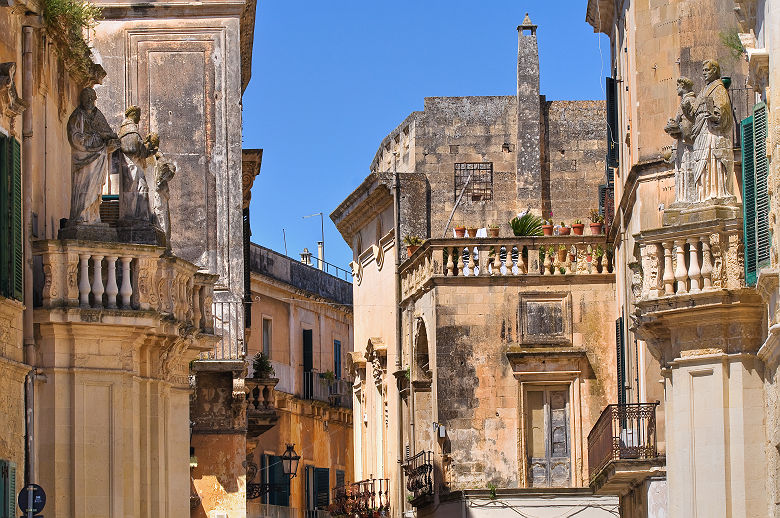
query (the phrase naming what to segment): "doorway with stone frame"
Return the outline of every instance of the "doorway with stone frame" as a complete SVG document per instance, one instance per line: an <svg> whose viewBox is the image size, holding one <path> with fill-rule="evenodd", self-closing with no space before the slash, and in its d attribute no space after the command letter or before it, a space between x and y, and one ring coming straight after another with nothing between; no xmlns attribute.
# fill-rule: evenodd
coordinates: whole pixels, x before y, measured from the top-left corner
<svg viewBox="0 0 780 518"><path fill-rule="evenodd" d="M558 385L544 386L529 386L525 392L525 424L527 476L528 487L571 487L571 446L569 392L569 387Z"/></svg>

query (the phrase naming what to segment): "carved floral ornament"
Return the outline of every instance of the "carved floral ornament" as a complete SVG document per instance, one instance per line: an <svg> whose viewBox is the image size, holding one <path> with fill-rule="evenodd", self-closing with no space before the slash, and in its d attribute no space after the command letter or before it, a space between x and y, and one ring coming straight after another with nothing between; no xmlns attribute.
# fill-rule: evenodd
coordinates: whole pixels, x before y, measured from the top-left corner
<svg viewBox="0 0 780 518"><path fill-rule="evenodd" d="M28 103L19 97L15 83L16 62L0 63L0 108L5 115L13 120L14 117L21 115L24 110L28 107Z"/></svg>
<svg viewBox="0 0 780 518"><path fill-rule="evenodd" d="M371 363L372 367L372 375L376 385L382 385L386 371L387 347L382 338L378 337L373 337L369 339L365 354L366 361Z"/></svg>

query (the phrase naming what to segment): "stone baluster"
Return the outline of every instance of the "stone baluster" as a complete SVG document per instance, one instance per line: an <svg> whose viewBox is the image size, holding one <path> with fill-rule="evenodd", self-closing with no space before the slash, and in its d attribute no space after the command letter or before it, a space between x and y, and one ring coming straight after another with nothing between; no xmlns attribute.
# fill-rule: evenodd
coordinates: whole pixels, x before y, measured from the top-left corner
<svg viewBox="0 0 780 518"><path fill-rule="evenodd" d="M468 245L467 249L468 253L468 268L470 276L476 276L475 272L477 264L474 259L473 247Z"/></svg>
<svg viewBox="0 0 780 518"><path fill-rule="evenodd" d="M483 246L478 247L478 251L479 273L480 276L490 276L490 266L493 261L491 261L489 254L492 247L483 245Z"/></svg>
<svg viewBox="0 0 780 518"><path fill-rule="evenodd" d="M712 281L713 265L710 248L709 236L701 236L702 250L702 262L701 273L703 281L702 289L712 289Z"/></svg>
<svg viewBox="0 0 780 518"><path fill-rule="evenodd" d="M201 327L201 317L200 294L201 286L195 283L192 290L192 310L193 308L192 317L193 325L200 330Z"/></svg>
<svg viewBox="0 0 780 518"><path fill-rule="evenodd" d="M457 270L456 275L460 276L464 276L464 267L465 265L463 259L463 248L459 246L455 248L454 253L456 253L457 263Z"/></svg>
<svg viewBox="0 0 780 518"><path fill-rule="evenodd" d="M430 272L431 276L435 276L442 275L444 272L443 254L444 250L441 248L432 248L430 252L431 259L430 262Z"/></svg>
<svg viewBox="0 0 780 518"><path fill-rule="evenodd" d="M673 269L672 252L673 242L664 242L662 246L664 250L664 263L663 276L664 292L666 295L670 295L674 294L674 282L675 278Z"/></svg>
<svg viewBox="0 0 780 518"><path fill-rule="evenodd" d="M551 270L553 266L551 255L548 250L546 254L545 252L545 257L542 270L542 274L544 275L548 275L548 270L552 271Z"/></svg>
<svg viewBox="0 0 780 518"><path fill-rule="evenodd" d="M523 245L518 243L517 248L516 274L517 275L522 275L527 273L528 269L523 258ZM530 257L530 250L529 252L529 259Z"/></svg>
<svg viewBox="0 0 780 518"><path fill-rule="evenodd" d="M91 286L89 279L89 264L90 254L79 254L80 262L80 270L81 270L79 282L79 287L80 305L83 307L89 307L89 298Z"/></svg>
<svg viewBox="0 0 780 518"><path fill-rule="evenodd" d="M676 294L687 293L687 282L688 278L686 265L685 262L685 252L684 248L685 244L685 240L675 240L676 256L676 267L674 272L674 276L676 280Z"/></svg>
<svg viewBox="0 0 780 518"><path fill-rule="evenodd" d="M105 289L107 308L116 308L117 306L116 300L119 292L116 277L116 266L117 256L106 256L107 272L106 291Z"/></svg>
<svg viewBox="0 0 780 518"><path fill-rule="evenodd" d="M104 288L102 276L102 261L104 256L100 255L92 255L93 267L93 281L92 285L93 303L93 307L98 308L102 308L102 297L104 292Z"/></svg>
<svg viewBox="0 0 780 518"><path fill-rule="evenodd" d="M496 245L492 247L493 254L492 269L492 276L498 276L502 275L501 269L502 267L502 263L500 255L501 253L501 245ZM509 262L509 256L511 253L511 247L507 247L508 249L507 254L507 262Z"/></svg>
<svg viewBox="0 0 780 518"><path fill-rule="evenodd" d="M446 276L454 276L455 261L454 263L455 252L455 248L451 249L453 250L448 250L448 254L446 266Z"/></svg>
<svg viewBox="0 0 780 518"><path fill-rule="evenodd" d="M122 282L119 294L121 297L121 303L123 308L128 309L130 308L130 304L132 293L131 281L130 264L132 260L132 257L121 257L120 259L122 271Z"/></svg>
<svg viewBox="0 0 780 518"><path fill-rule="evenodd" d="M700 291L701 282L700 284L701 272L698 260L698 247L699 237L690 238L686 241L689 245L689 259L688 276L690 280L690 292L695 293Z"/></svg>

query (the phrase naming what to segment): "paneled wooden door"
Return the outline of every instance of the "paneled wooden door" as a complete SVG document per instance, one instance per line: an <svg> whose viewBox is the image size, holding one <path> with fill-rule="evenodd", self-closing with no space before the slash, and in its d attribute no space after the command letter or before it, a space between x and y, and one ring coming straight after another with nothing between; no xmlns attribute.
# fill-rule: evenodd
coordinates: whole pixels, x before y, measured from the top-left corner
<svg viewBox="0 0 780 518"><path fill-rule="evenodd" d="M526 442L529 482L530 487L569 487L571 483L570 413L568 388L534 388L526 391L526 421L527 425Z"/></svg>

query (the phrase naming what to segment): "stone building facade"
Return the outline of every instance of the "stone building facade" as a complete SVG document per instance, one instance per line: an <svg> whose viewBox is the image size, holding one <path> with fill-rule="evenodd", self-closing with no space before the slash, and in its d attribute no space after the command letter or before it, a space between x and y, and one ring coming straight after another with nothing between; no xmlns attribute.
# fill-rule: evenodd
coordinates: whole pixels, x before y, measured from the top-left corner
<svg viewBox="0 0 780 518"><path fill-rule="evenodd" d="M604 183L604 103L596 101L549 101L540 95L536 28L527 17L518 29L518 92L512 96L445 98L426 98L423 111L412 113L382 141L365 180L330 216L353 251L355 344L351 367L356 376L354 417L355 477L382 497L371 503L397 517L416 511L418 516L478 516L503 512L541 512L543 498L554 498L557 506L586 509L584 516L608 516L617 506L616 498L593 495L588 486L587 433L615 391L614 280L603 235L533 237L453 238L453 226L498 227L501 237L514 234L508 222L524 210L572 223L598 205L599 186ZM336 491L346 509L359 484ZM397 239L414 235L426 241L415 251Z"/></svg>
<svg viewBox="0 0 780 518"><path fill-rule="evenodd" d="M657 437L657 459L633 457L629 442L621 442L612 459L589 474L594 491L621 497L621 516L776 516L777 510L775 427L776 416L772 326L776 284L773 278L776 263L766 230L775 224L765 205L776 190L770 160L772 145L771 48L780 25L772 2L678 2L670 4L592 0L587 3L586 18L595 31L610 36L612 74L606 84L615 128L614 195L616 215L608 240L614 244L618 310L623 317L623 344L625 391L619 392L620 433L628 438L633 426ZM646 417L624 418L658 400L654 430L645 425ZM703 184L717 170L724 190L717 196L702 196ZM702 126L702 115L715 114Z"/></svg>
<svg viewBox="0 0 780 518"><path fill-rule="evenodd" d="M352 349L352 287L348 281L253 243L250 254L251 282L251 321L247 336L247 358L252 359L260 352L268 359L273 370L273 403L278 420L271 429L255 437L248 430L247 464L256 475L247 481L252 489L269 483L269 491L248 492L247 517L254 518L269 516L325 516L331 501L331 488L353 479L352 382L346 365ZM288 445L293 445L300 458L297 475L288 482L281 474L279 459ZM251 415L254 407L250 404L248 411Z"/></svg>

